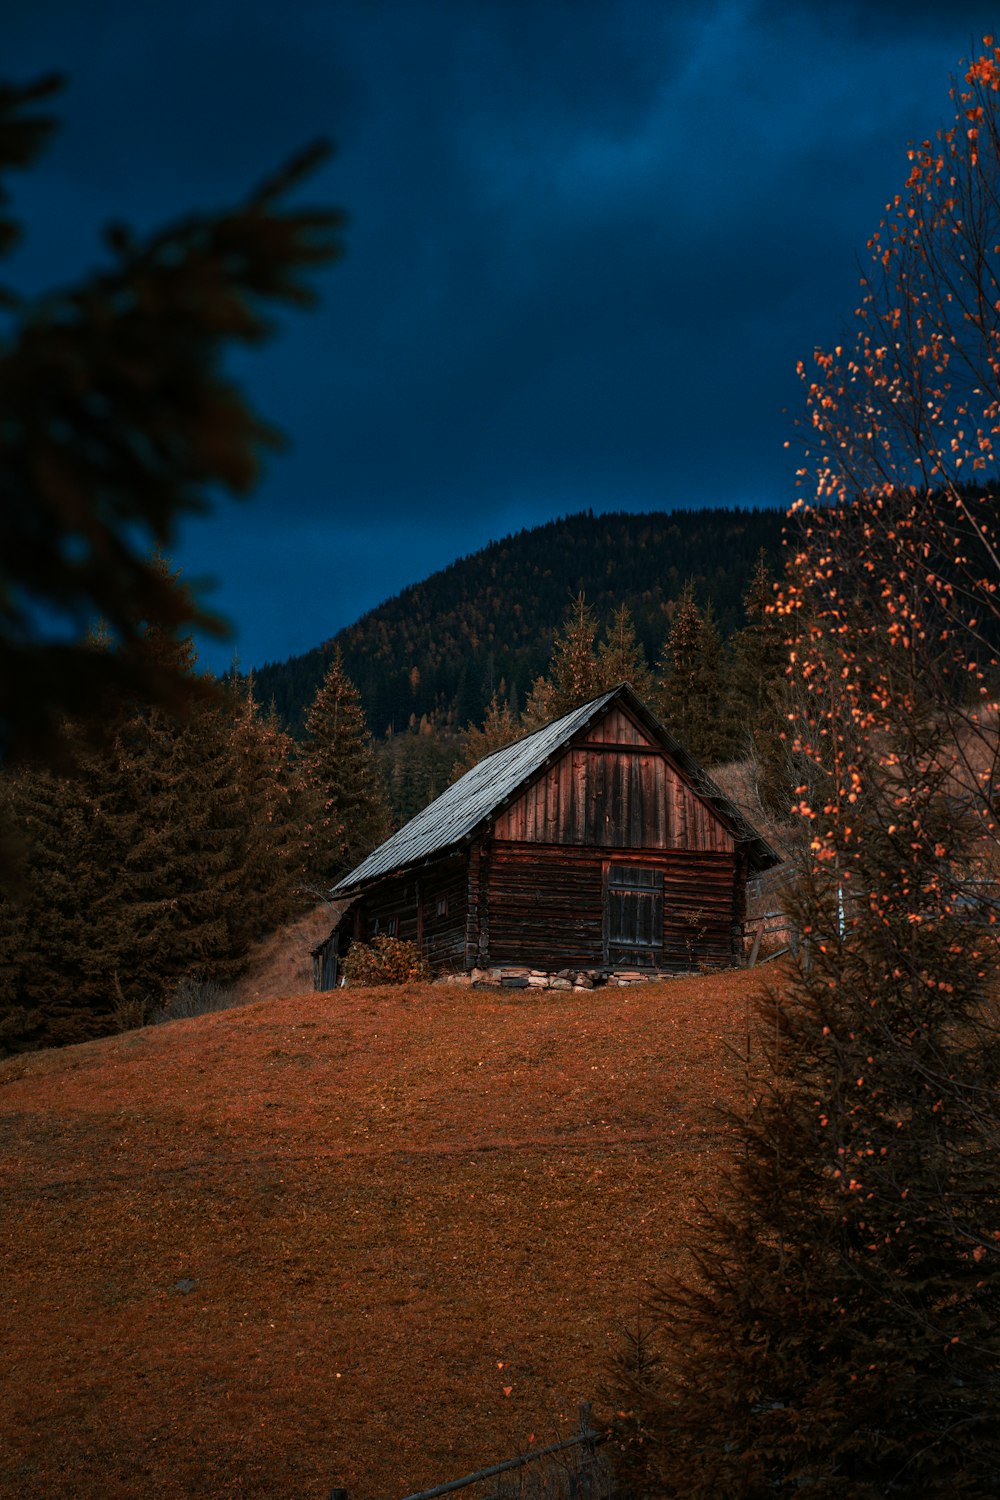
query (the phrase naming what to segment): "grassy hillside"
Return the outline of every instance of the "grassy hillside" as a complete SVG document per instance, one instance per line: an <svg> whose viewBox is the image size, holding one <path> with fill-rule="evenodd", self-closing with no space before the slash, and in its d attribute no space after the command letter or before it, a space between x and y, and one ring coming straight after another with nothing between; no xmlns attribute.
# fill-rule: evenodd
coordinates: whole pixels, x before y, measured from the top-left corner
<svg viewBox="0 0 1000 1500"><path fill-rule="evenodd" d="M559 997L435 987L297 995L0 1064L3 1307L0 1313L0 1495L132 1500L140 1494L325 1497L334 1484L365 1500L426 1487L570 1430L579 1400L595 1397L620 1328L652 1283L684 1260L697 1196L711 1193L727 1141L715 1105L742 1095L745 1007L759 976L735 973Z"/></svg>

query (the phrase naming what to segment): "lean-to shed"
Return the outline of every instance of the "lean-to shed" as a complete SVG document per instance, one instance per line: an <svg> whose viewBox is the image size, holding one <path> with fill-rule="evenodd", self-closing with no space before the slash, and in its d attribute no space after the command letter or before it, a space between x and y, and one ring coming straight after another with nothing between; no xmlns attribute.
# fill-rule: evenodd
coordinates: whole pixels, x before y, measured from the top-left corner
<svg viewBox="0 0 1000 1500"><path fill-rule="evenodd" d="M436 972L522 964L544 969L634 967L679 971L704 963L729 964L739 959L746 879L778 863L779 857L626 684L621 684L528 736L484 758L338 883L331 897L350 903L328 940L315 951L317 988L328 988L336 979L336 961L352 942L384 933L418 942Z"/></svg>

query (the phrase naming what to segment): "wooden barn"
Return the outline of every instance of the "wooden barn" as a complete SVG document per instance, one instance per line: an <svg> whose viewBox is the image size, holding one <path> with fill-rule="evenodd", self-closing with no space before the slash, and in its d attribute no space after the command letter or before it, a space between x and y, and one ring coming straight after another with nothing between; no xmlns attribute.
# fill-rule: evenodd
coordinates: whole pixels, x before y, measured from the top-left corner
<svg viewBox="0 0 1000 1500"><path fill-rule="evenodd" d="M746 880L779 862L779 857L626 684L621 684L537 731L483 759L363 861L333 889L332 898L350 902L330 937L315 951L317 988L336 984L337 963L354 939L366 942L380 932L418 942L436 973L517 964L546 970L636 968L682 972L703 963L727 965L739 960Z"/></svg>

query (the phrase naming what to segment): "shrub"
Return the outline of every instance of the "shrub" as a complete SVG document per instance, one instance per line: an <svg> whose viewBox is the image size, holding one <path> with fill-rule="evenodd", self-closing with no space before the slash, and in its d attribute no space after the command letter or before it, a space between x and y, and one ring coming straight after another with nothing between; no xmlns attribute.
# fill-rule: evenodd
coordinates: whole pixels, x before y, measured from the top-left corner
<svg viewBox="0 0 1000 1500"><path fill-rule="evenodd" d="M154 1013L153 1020L155 1024L202 1015L228 1009L237 1003L231 990L210 979L185 976L178 983L161 1008Z"/></svg>
<svg viewBox="0 0 1000 1500"><path fill-rule="evenodd" d="M148 1017L146 1002L140 999L121 999L115 1006L111 1016L111 1021L114 1032L121 1033L140 1028L147 1024Z"/></svg>
<svg viewBox="0 0 1000 1500"><path fill-rule="evenodd" d="M386 985L428 980L431 976L429 965L416 943L399 939L384 934L375 936L370 944L352 943L345 960L343 970L345 982L350 985L367 986Z"/></svg>

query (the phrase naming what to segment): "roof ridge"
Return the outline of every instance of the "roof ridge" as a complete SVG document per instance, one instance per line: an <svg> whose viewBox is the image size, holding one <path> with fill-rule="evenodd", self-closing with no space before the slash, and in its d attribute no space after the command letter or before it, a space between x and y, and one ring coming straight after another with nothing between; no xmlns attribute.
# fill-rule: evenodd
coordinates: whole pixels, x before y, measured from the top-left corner
<svg viewBox="0 0 1000 1500"><path fill-rule="evenodd" d="M742 814L645 705L628 682L621 682L531 733L485 756L371 853L333 887L331 894L341 896L375 879L415 866L462 843L514 796L566 743L618 697L648 720L664 747L677 761L683 774L743 841L756 848L758 858L769 864L777 861L778 857Z"/></svg>

